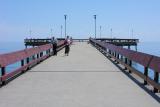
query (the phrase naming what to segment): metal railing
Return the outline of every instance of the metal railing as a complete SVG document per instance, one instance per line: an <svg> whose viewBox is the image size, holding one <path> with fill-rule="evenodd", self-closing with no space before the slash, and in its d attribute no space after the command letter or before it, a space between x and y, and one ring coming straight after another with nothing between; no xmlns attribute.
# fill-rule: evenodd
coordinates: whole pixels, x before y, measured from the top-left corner
<svg viewBox="0 0 160 107"><path fill-rule="evenodd" d="M1 72L0 81L0 85L2 85L6 84L7 81L13 78L19 74L20 74L26 71L32 67L36 65L50 56L51 56L53 50L52 49L52 44L48 44L44 45L32 48L22 50L10 53L0 55L0 66ZM21 63L21 67L18 68L14 70L9 73L7 73L6 68L8 66L12 64L16 63L19 62ZM57 51L61 50L64 46L65 46L64 41L59 41L57 45Z"/></svg>
<svg viewBox="0 0 160 107"><path fill-rule="evenodd" d="M151 55L144 53L135 51L127 49L107 43L99 41L94 39L90 39L90 43L101 51L109 57L113 59L118 63L122 64L122 65L126 67L124 68L129 70L129 73L133 73L132 72L138 75L138 76L144 80L144 85L150 84L153 88L154 93L155 92L159 92L160 90L159 76L160 72L160 57L154 56L155 55ZM144 73L140 72L140 71L133 67L133 62L135 62L143 66L144 68ZM149 69L153 70L154 74L154 78L149 77Z"/></svg>

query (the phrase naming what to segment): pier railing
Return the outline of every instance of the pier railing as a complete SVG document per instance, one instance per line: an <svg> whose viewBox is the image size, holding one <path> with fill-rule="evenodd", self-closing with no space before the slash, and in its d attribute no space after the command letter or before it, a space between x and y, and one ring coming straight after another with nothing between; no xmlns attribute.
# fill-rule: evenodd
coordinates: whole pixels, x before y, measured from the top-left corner
<svg viewBox="0 0 160 107"><path fill-rule="evenodd" d="M154 93L155 92L159 92L160 90L159 76L160 74L160 57L155 56L140 52L138 52L131 50L127 49L107 43L99 41L94 39L90 39L90 43L100 50L103 53L113 60L117 63L119 63L125 66L126 71L128 68L129 72L130 73L134 73L144 80L144 85L150 84L153 88ZM133 67L133 62L135 62L143 66L144 67L144 71L143 73L138 70L137 69ZM154 72L154 78L149 77L149 69L153 70Z"/></svg>
<svg viewBox="0 0 160 107"><path fill-rule="evenodd" d="M53 49L52 51L52 46L51 44L47 44L45 45L44 45L37 47L21 50L19 51L6 54L4 54L0 55L0 63L1 73L0 80L0 84L3 85L9 80L10 80L16 76L22 73L39 63L44 60L50 56L51 56ZM7 74L6 67L12 64L18 63L16 62L20 62L21 63L21 67L19 67L19 68L8 73ZM64 41L59 41L57 45L57 51L61 50L64 46L65 46Z"/></svg>
<svg viewBox="0 0 160 107"><path fill-rule="evenodd" d="M96 38L96 40L102 41L106 41L104 42L108 43L118 46L137 46L137 45L139 41L139 39L127 39L113 38Z"/></svg>

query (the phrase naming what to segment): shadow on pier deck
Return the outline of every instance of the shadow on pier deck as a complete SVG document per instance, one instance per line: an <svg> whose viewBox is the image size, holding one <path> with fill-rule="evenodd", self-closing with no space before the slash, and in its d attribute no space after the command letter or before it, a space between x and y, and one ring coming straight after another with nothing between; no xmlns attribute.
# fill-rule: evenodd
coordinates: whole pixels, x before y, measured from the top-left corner
<svg viewBox="0 0 160 107"><path fill-rule="evenodd" d="M61 107L107 107L105 106L112 107L159 107L160 105L158 101L159 99L155 100L154 98L141 88L135 82L130 79L115 65L102 54L89 44L85 43L81 43L75 42L72 46L69 56L64 56L64 50L60 51L57 56L53 56L44 61L16 79L0 89L0 107Z"/></svg>

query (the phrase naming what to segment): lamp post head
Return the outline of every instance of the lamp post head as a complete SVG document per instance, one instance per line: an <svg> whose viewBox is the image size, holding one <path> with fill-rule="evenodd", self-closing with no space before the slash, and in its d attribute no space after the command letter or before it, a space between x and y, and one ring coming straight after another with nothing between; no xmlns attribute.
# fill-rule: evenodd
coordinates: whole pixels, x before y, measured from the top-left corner
<svg viewBox="0 0 160 107"><path fill-rule="evenodd" d="M97 15L93 15L94 17L95 20Z"/></svg>
<svg viewBox="0 0 160 107"><path fill-rule="evenodd" d="M67 19L67 15L64 15L65 21Z"/></svg>

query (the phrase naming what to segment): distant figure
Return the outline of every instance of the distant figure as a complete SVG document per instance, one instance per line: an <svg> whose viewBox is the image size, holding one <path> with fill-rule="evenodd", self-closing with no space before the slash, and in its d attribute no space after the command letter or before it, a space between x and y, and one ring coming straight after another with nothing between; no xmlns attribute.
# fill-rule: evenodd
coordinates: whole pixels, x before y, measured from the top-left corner
<svg viewBox="0 0 160 107"><path fill-rule="evenodd" d="M70 42L71 42L69 38L69 36L67 36L67 39L66 37L64 44L65 42L65 55L69 56L67 55L69 55L70 47Z"/></svg>
<svg viewBox="0 0 160 107"><path fill-rule="evenodd" d="M57 38L56 40L53 36L51 39L52 47L53 50L52 55L57 55Z"/></svg>

